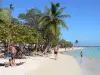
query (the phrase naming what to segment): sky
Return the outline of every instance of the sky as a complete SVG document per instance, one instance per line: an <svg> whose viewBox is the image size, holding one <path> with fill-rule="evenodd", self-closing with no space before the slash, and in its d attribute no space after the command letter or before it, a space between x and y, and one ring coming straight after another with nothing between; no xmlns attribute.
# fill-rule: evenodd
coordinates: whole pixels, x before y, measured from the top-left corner
<svg viewBox="0 0 100 75"><path fill-rule="evenodd" d="M17 19L18 14L23 13L25 13L27 9L30 9L35 7L41 10L42 11L46 10L44 8L46 4L49 8L50 6L50 2L55 2L55 3L59 2L61 7L66 7L65 12L64 10L63 14L70 14L71 18L68 18L64 19L66 24L67 24L68 28L69 28L68 31L66 29L62 28L61 29L61 34L62 32L61 38L72 42L75 46L75 40L79 40L79 44L77 45L84 46L88 45L91 46L100 46L100 20L99 22L100 18L100 0L0 0L0 7L9 7L10 4L13 4L14 8L13 14L12 12L13 17L16 17Z"/></svg>

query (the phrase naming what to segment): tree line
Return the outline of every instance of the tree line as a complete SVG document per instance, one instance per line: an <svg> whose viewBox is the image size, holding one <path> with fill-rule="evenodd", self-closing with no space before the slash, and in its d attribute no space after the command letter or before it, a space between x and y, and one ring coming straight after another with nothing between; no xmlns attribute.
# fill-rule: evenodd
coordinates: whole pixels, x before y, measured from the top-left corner
<svg viewBox="0 0 100 75"><path fill-rule="evenodd" d="M70 47L74 45L72 43L67 41L63 39L60 39L59 36L61 36L61 32L60 29L61 27L66 28L67 31L68 29L68 28L65 22L64 21L65 18L69 18L71 16L67 14L62 14L62 13L65 9L65 7L60 7L60 3L53 3L52 1L50 9L48 6L45 6L45 11L43 12L40 10L36 8L32 8L26 11L26 13L23 13L25 12L19 14L17 18L12 17L12 13L14 9L13 5L11 3L9 8L0 8L0 41L2 41L4 43L6 51L7 50L9 50L9 45L11 40L13 40L15 44L22 44L20 45L28 44L30 45L35 44L35 46L34 50L39 51L40 49L43 50L44 53L47 53L50 49L51 48L59 44L63 46L61 47ZM42 48L40 47L43 46Z"/></svg>

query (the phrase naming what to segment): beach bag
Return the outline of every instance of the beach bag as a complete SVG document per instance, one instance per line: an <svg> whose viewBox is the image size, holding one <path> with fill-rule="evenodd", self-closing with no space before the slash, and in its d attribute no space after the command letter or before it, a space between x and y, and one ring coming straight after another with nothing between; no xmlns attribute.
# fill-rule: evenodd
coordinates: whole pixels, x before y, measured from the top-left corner
<svg viewBox="0 0 100 75"><path fill-rule="evenodd" d="M10 67L9 62L4 62L4 66L7 67L9 67L9 65Z"/></svg>

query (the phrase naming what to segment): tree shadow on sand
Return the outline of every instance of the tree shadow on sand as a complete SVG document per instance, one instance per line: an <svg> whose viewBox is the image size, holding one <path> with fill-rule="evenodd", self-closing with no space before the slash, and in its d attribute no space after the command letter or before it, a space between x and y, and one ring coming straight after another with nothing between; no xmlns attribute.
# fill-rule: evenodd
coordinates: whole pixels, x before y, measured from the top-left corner
<svg viewBox="0 0 100 75"><path fill-rule="evenodd" d="M26 62L19 62L21 63L16 63L16 66L19 66L24 64ZM5 66L5 64L4 63L0 63L0 66Z"/></svg>

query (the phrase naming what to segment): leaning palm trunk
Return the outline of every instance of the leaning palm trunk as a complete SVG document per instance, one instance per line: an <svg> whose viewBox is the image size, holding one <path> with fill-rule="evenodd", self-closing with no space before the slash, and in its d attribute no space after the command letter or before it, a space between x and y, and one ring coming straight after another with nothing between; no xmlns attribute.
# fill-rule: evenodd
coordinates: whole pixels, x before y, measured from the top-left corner
<svg viewBox="0 0 100 75"><path fill-rule="evenodd" d="M50 50L51 46L51 42L49 42L46 46L43 53L45 54Z"/></svg>
<svg viewBox="0 0 100 75"><path fill-rule="evenodd" d="M37 57L38 53L38 44L36 44L36 53L35 53Z"/></svg>

